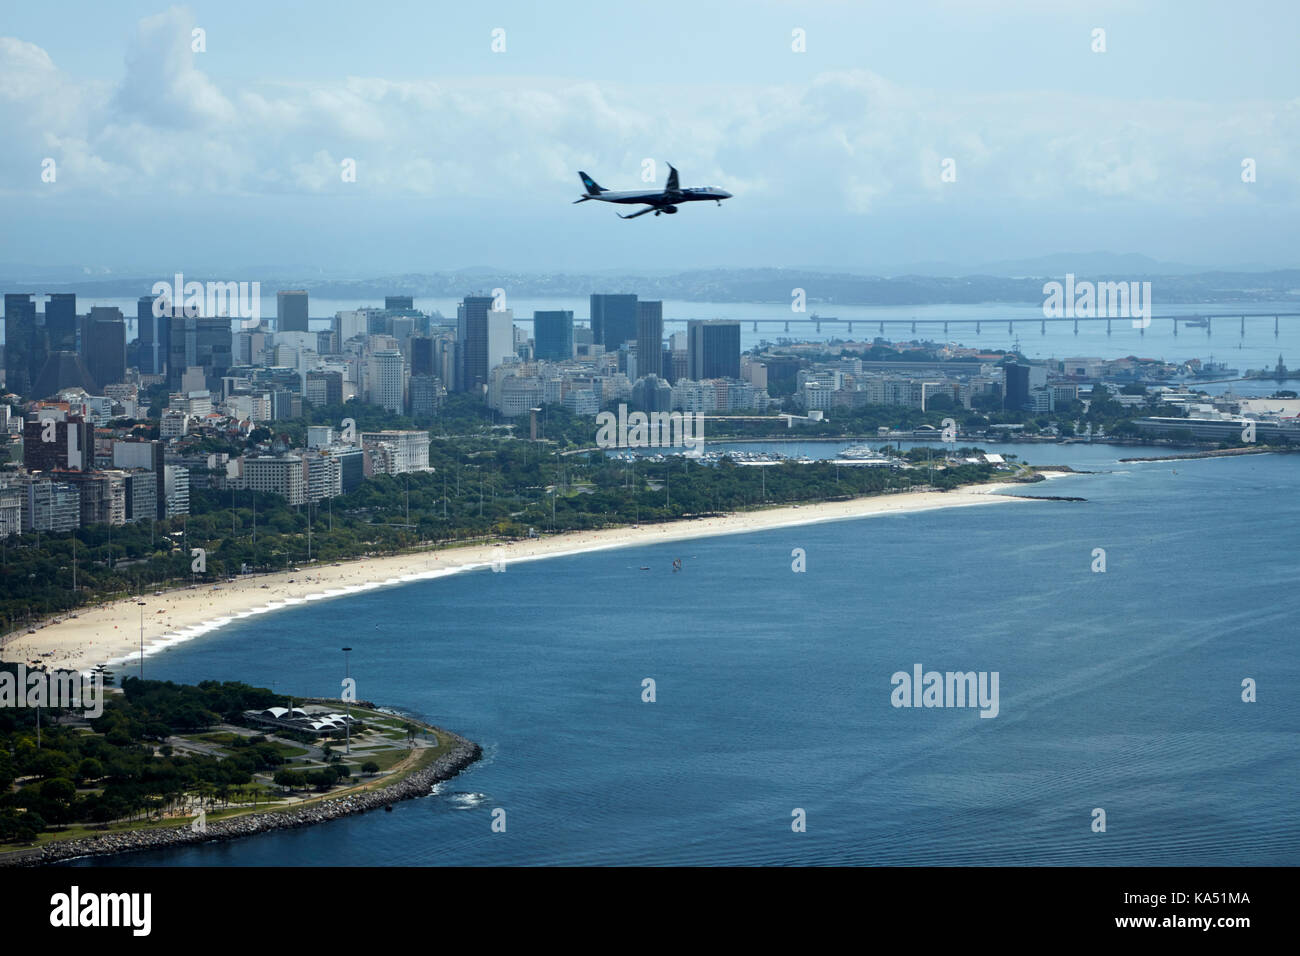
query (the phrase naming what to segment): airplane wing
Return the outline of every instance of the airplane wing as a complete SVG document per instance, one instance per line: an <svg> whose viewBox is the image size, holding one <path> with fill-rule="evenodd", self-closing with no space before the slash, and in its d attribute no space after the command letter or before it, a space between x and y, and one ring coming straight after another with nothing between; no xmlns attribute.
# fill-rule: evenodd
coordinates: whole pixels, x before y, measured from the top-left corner
<svg viewBox="0 0 1300 956"><path fill-rule="evenodd" d="M670 171L666 184L665 191L669 193L675 193L680 191L679 180L679 175L677 170L669 164L667 164Z"/></svg>
<svg viewBox="0 0 1300 956"><path fill-rule="evenodd" d="M617 214L620 219L631 219L655 211L657 207L651 206L635 213L628 215Z"/></svg>

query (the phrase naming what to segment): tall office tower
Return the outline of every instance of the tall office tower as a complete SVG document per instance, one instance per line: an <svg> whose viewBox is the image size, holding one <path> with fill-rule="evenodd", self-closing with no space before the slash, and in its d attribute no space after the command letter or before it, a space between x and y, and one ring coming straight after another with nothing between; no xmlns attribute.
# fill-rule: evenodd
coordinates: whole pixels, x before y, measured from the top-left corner
<svg viewBox="0 0 1300 956"><path fill-rule="evenodd" d="M339 350L342 350L345 343L350 339L368 334L368 310L337 311L333 321L333 329Z"/></svg>
<svg viewBox="0 0 1300 956"><path fill-rule="evenodd" d="M1030 367L1025 365L1009 364L1004 367L1005 384L1004 389L1004 409L1010 411L1020 411L1028 404L1030 388Z"/></svg>
<svg viewBox="0 0 1300 956"><path fill-rule="evenodd" d="M409 341L410 362L410 372L412 376L421 375L436 375L435 360L434 340L426 337L411 337Z"/></svg>
<svg viewBox="0 0 1300 956"><path fill-rule="evenodd" d="M188 368L201 368L207 390L218 394L221 390L221 379L232 364L233 337L230 317L201 317L173 316L170 321L168 367L168 386L174 391L180 391L182 380Z"/></svg>
<svg viewBox="0 0 1300 956"><path fill-rule="evenodd" d="M413 297L409 296L385 296L385 311L413 311Z"/></svg>
<svg viewBox="0 0 1300 956"><path fill-rule="evenodd" d="M441 404L443 391L437 378L431 375L412 375L409 380L408 393L409 412L415 418L428 418L436 414Z"/></svg>
<svg viewBox="0 0 1300 956"><path fill-rule="evenodd" d="M343 375L340 371L322 369L308 371L304 388L307 400L316 406L339 405L343 403Z"/></svg>
<svg viewBox="0 0 1300 956"><path fill-rule="evenodd" d="M399 343L403 343L414 334L415 322L414 318L407 316L398 316L394 315L391 320L391 330L390 334L397 339Z"/></svg>
<svg viewBox="0 0 1300 956"><path fill-rule="evenodd" d="M594 344L604 345L606 352L613 352L626 342L636 338L637 324L637 296L633 294L590 294L590 319Z"/></svg>
<svg viewBox="0 0 1300 956"><path fill-rule="evenodd" d="M688 324L688 378L698 381L706 379L723 378L739 379L740 375L740 322L730 320L690 320Z"/></svg>
<svg viewBox="0 0 1300 956"><path fill-rule="evenodd" d="M263 366L267 364L267 355L272 349L273 336L263 324L256 328L246 329L234 334L233 343L234 351L232 360L235 364L247 366Z"/></svg>
<svg viewBox="0 0 1300 956"><path fill-rule="evenodd" d="M43 330L38 327L36 309L32 294L6 293L4 297L5 311L5 386L8 391L28 397L35 379L45 363L46 353Z"/></svg>
<svg viewBox="0 0 1300 956"><path fill-rule="evenodd" d="M50 351L77 351L77 330L76 297L75 293L49 293L49 300L45 309L45 326L47 346Z"/></svg>
<svg viewBox="0 0 1300 956"><path fill-rule="evenodd" d="M663 326L662 301L638 301L637 306L637 377L652 375L658 377L663 377Z"/></svg>
<svg viewBox="0 0 1300 956"><path fill-rule="evenodd" d="M457 345L454 333L444 333L439 335L434 339L435 345L435 373L449 392L455 390L458 372L457 367Z"/></svg>
<svg viewBox="0 0 1300 956"><path fill-rule="evenodd" d="M535 358L539 360L556 361L565 361L574 358L574 327L572 311L534 311L534 336Z"/></svg>
<svg viewBox="0 0 1300 956"><path fill-rule="evenodd" d="M153 314L154 303L158 296L150 294L139 297L137 304L137 328L140 351L139 366L140 373L152 375L162 375L166 373L170 336L170 313L158 317Z"/></svg>
<svg viewBox="0 0 1300 956"><path fill-rule="evenodd" d="M88 371L101 394L105 386L120 383L125 380L125 350L126 342L125 323L121 310L115 307L92 307L83 328L82 357Z"/></svg>
<svg viewBox="0 0 1300 956"><path fill-rule="evenodd" d="M276 332L282 332L294 331L301 332L308 332L308 292L300 290L293 291L278 291L277 296L277 315Z"/></svg>
<svg viewBox="0 0 1300 956"><path fill-rule="evenodd" d="M370 356L368 372L369 402L393 412L403 412L405 405L405 366L401 352L396 349L383 349L375 352Z"/></svg>
<svg viewBox="0 0 1300 956"><path fill-rule="evenodd" d="M491 371L513 355L513 315L510 310L494 311L491 307L494 300L489 296L467 296L458 308L457 330L458 372L456 386L458 391L478 391L489 383Z"/></svg>

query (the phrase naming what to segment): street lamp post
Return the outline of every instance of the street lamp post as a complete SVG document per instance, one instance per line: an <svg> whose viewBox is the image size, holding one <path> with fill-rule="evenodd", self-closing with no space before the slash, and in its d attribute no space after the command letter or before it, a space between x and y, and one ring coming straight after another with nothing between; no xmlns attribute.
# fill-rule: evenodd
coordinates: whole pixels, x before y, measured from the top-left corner
<svg viewBox="0 0 1300 956"><path fill-rule="evenodd" d="M140 634L139 638L140 644L139 674L141 681L143 678L144 646L143 621L143 610L146 605L142 602L137 602L140 609Z"/></svg>
<svg viewBox="0 0 1300 956"><path fill-rule="evenodd" d="M346 753L350 756L350 699L345 699L345 705L347 717L345 721L346 743ZM349 664L351 647L342 648L345 655L345 679L350 679L350 668ZM348 689L350 690L350 684Z"/></svg>

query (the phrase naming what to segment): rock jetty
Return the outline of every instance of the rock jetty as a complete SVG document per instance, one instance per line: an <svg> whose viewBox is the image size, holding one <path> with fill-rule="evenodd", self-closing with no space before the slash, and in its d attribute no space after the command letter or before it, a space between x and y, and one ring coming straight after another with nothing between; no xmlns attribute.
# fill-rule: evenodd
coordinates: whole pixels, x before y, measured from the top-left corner
<svg viewBox="0 0 1300 956"><path fill-rule="evenodd" d="M209 823L203 833L195 832L189 825L143 830L132 830L49 844L39 849L0 857L0 865L41 865L81 857L113 854L237 839L269 831L307 826L392 805L399 801L428 795L434 784L452 778L482 756L479 745L444 730L438 732L452 740L452 748L427 767L411 773L394 784L321 801L310 806L248 814Z"/></svg>

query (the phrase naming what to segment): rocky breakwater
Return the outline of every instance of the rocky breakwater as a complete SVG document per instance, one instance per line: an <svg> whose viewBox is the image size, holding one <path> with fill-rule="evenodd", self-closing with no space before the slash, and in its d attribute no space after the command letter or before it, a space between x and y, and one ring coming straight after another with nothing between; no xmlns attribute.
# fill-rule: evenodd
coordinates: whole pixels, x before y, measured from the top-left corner
<svg viewBox="0 0 1300 956"><path fill-rule="evenodd" d="M202 833L187 825L156 829L127 831L51 844L36 850L0 857L0 865L40 865L80 857L113 854L236 839L274 830L302 827L391 805L399 801L428 795L434 784L452 778L482 756L480 745L440 729L440 735L450 738L453 747L426 767L410 773L395 783L334 798L326 798L309 806L249 814L209 823Z"/></svg>

